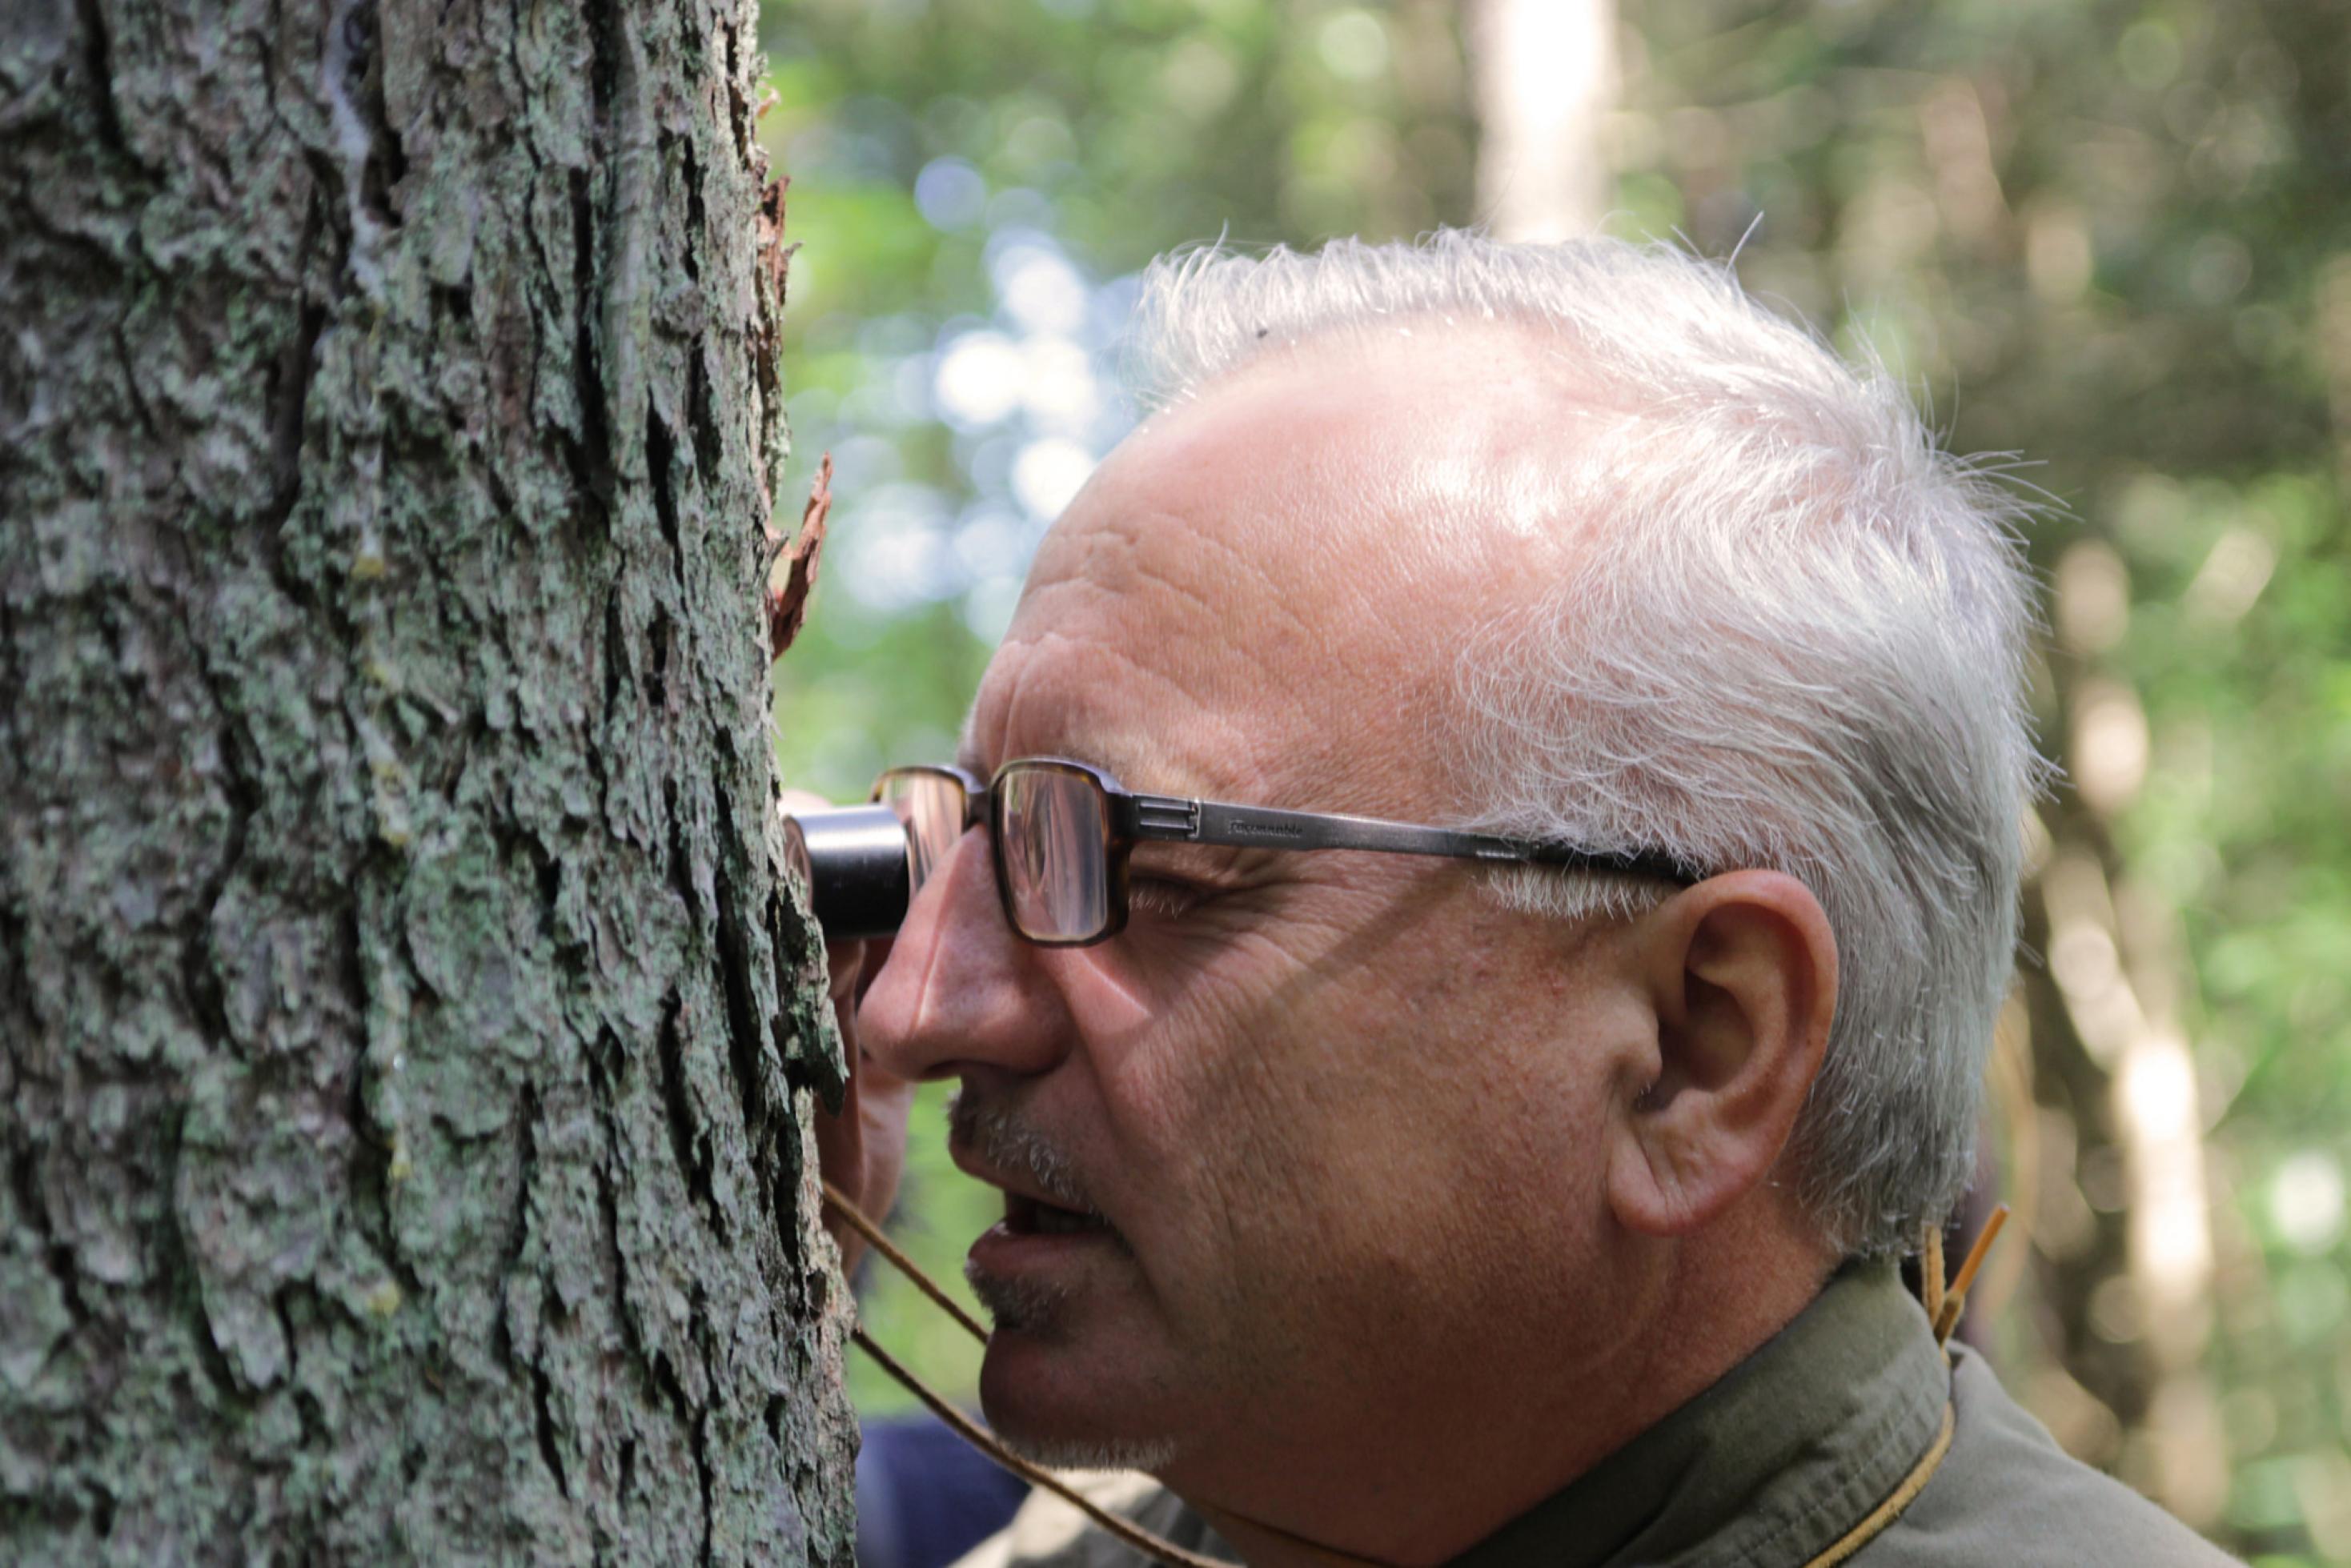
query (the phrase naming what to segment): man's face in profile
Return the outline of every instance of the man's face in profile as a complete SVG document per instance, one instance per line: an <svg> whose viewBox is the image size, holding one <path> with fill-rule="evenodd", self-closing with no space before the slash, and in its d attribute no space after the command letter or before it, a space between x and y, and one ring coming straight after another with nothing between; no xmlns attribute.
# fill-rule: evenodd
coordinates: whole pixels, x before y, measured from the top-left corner
<svg viewBox="0 0 2351 1568"><path fill-rule="evenodd" d="M1502 1399L1525 1356L1599 1362L1630 1336L1638 1303L1593 1301L1610 1042L1645 1021L1623 997L1609 935L1503 910L1461 864L1396 856L1138 846L1128 930L1100 947L1050 950L1019 943L999 914L984 834L967 834L919 897L861 1015L869 1051L898 1073L961 1077L957 1160L1018 1197L972 1256L973 1281L999 1315L981 1381L988 1417L1009 1439L1051 1454L1134 1459L1243 1499L1270 1463L1293 1485L1381 1411L1465 1421ZM1050 536L975 706L967 763L983 775L1015 757L1061 755L1100 765L1136 789L1427 822L1466 812L1454 659L1472 629L1556 570L1570 545L1546 530L1559 491L1524 433L1579 418L1556 364L1500 328L1446 339L1315 347L1252 366L1153 423L1113 455Z"/></svg>

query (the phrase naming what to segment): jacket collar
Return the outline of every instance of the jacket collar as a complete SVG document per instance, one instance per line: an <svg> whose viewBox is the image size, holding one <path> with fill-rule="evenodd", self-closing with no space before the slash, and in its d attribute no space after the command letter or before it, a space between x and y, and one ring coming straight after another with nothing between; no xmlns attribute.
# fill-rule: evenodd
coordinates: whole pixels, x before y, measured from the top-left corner
<svg viewBox="0 0 2351 1568"><path fill-rule="evenodd" d="M1449 1568L1618 1568L1622 1565L1802 1563L1834 1542L1896 1489L1937 1437L1949 1393L1948 1366L1923 1313L1889 1260L1847 1265L1796 1319L1712 1386L1561 1490L1454 1561Z"/></svg>

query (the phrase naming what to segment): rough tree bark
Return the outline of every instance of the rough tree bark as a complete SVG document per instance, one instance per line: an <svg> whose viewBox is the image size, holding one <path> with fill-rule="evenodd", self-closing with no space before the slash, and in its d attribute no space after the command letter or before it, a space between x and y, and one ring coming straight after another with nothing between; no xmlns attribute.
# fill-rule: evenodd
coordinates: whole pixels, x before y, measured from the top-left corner
<svg viewBox="0 0 2351 1568"><path fill-rule="evenodd" d="M736 0L8 0L0 6L0 1560L848 1562L851 1418L840 1390L838 1277L816 1223L805 1114L839 1072L812 931L777 874L759 572L784 432L772 359L783 254L762 218L754 5Z"/></svg>

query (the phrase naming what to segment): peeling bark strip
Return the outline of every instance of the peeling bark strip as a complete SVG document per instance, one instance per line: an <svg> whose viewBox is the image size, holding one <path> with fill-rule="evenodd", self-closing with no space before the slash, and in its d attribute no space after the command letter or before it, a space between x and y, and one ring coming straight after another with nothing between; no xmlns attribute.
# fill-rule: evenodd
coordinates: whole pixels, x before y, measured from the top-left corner
<svg viewBox="0 0 2351 1568"><path fill-rule="evenodd" d="M777 874L766 725L767 493L785 441L771 350L781 281L752 123L757 10L744 0L10 0L0 7L0 1561L436 1561L848 1563L851 1419L838 1384L842 1322L803 1122L840 1072L812 929Z"/></svg>
<svg viewBox="0 0 2351 1568"><path fill-rule="evenodd" d="M784 585L768 590L768 643L771 659L780 658L795 640L803 623L820 559L831 504L831 458L826 453L812 486L799 528L788 543L780 535L770 538L764 578L771 579L775 562L780 558L787 568Z"/></svg>

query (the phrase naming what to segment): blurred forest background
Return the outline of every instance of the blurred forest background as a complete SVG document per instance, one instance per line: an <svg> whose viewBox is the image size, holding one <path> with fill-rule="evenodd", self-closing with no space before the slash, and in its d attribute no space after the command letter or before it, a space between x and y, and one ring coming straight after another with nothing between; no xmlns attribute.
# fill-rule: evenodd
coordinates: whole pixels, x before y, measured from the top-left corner
<svg viewBox="0 0 2351 1568"><path fill-rule="evenodd" d="M2351 1563L2351 1289L2345 1195L2351 1137L2351 21L2341 4L1959 0L1936 5L1623 0L1597 80L1541 74L1561 49L1480 50L1480 12L1427 0L1370 7L1303 0L794 0L766 17L775 101L761 129L789 192L793 259L785 352L799 486L828 449L838 465L833 539L809 632L778 671L778 747L787 780L852 800L886 761L943 759L1038 536L1134 417L1116 389L1117 344L1136 271L1155 252L1220 235L1254 246L1498 219L1513 193L1492 179L1515 60L1521 98L1588 100L1603 225L1731 257L1748 288L1895 366L1960 451L2019 454L2052 505L2031 546L2052 592L2037 692L2043 745L2064 771L2035 823L2027 961L1996 1053L1985 1184L2018 1211L1970 1312L2011 1385L2076 1454L2120 1474L2233 1550L2262 1563ZM927 1092L898 1228L946 1278L996 1206L946 1165ZM924 1371L968 1394L970 1347L891 1280L873 1281L868 1319ZM857 1395L870 1411L904 1401L861 1365Z"/></svg>

